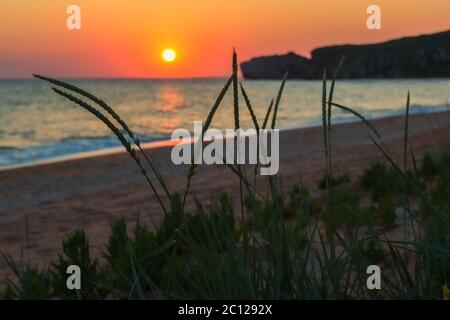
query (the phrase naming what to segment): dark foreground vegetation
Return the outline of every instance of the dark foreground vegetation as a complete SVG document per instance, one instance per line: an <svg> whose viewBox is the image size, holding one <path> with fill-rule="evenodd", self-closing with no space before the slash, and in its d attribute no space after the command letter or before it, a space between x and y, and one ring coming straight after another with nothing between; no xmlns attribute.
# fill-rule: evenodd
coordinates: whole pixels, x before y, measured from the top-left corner
<svg viewBox="0 0 450 320"><path fill-rule="evenodd" d="M240 199L234 201L226 194L221 194L208 209L197 201L195 210L187 212L184 205L197 168L193 164L188 173L186 191L183 195L171 192L149 157L142 149L138 140L118 115L100 99L80 89L56 80L37 76L57 86L54 90L90 112L106 124L120 140L160 201L163 220L154 230L138 222L130 229L122 218L111 225L111 234L101 259L91 257L88 236L83 230L74 231L63 240L62 251L52 264L44 269L14 260L4 252L3 256L16 277L9 279L0 296L7 299L226 299L448 299L450 279L450 153L443 149L441 154L427 155L417 162L412 147L415 141L408 141L409 94L406 105L403 159L395 159L385 147L380 133L359 112L333 102L334 76L329 91L324 73L322 102L324 137L324 150L326 157L324 178L317 183L324 191L321 197L312 197L301 181L287 193L278 177L268 177L268 189L263 193L239 166L229 165L240 184ZM333 174L330 147L330 129L332 108L339 108L351 113L366 123L371 133L369 137L385 157L384 162L375 162L363 172L358 181L349 181L348 176ZM232 86L234 98L235 126L239 128L239 89L236 59L233 55L233 72L219 96L205 122L207 129L227 90ZM263 123L258 122L242 84L240 90L256 128L274 127L286 76L274 101L270 105ZM68 290L66 286L68 265L78 265L81 270L81 290ZM366 268L374 264L381 267L381 290L368 290ZM155 189L155 182L161 186L168 201L164 201ZM87 99L99 106L94 108Z"/></svg>

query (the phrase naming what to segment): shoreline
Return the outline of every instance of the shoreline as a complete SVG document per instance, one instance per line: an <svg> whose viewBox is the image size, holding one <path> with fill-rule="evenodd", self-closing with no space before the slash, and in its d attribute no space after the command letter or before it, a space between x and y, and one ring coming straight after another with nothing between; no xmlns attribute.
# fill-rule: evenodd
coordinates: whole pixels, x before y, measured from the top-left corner
<svg viewBox="0 0 450 320"><path fill-rule="evenodd" d="M52 157L44 159L21 163L3 166L0 166L0 173L6 171L52 164L89 158L93 158L115 154L126 153L126 151L123 146L117 146L115 147L108 147L100 149L73 153L65 155ZM169 139L162 139L140 144L142 147L147 150L170 147L176 144L176 141ZM279 128L280 132L321 127L323 126L314 122L310 124L296 125L288 126L284 128ZM433 107L437 109L429 112L415 112L410 109L410 116L417 115L425 116L440 113L445 113L449 112L448 107L442 107ZM347 118L334 119L333 127L334 126L356 123L361 120L353 117ZM399 117L404 117L401 113L401 109L389 115L381 115L381 116L368 119L370 122Z"/></svg>
<svg viewBox="0 0 450 320"><path fill-rule="evenodd" d="M84 229L88 233L93 256L99 257L109 236L110 224L122 216L132 229L137 220L150 226L158 223L162 217L162 212L146 181L126 152L111 154L0 171L0 250L7 252L18 261L25 247L26 257L32 263L42 266L55 259L64 236L76 229ZM321 127L284 130L280 133L280 167L279 176L283 182L283 189L288 190L300 181L307 187L312 196L320 196L323 191L316 186L324 172L325 162ZM333 173L348 173L350 178L349 188L360 188L358 181L361 172L374 161L384 159L382 155L368 137L369 130L361 121L342 124L332 126L332 157ZM450 149L450 111L430 114L411 115L409 119L409 137L418 161L427 153L435 153ZM195 198L205 206L205 211L221 192L227 192L237 207L239 179L224 165L201 165L192 181L191 190L187 200L187 212L195 208ZM154 163L172 191L183 193L186 182L187 165L174 166L170 160L170 148L164 147L147 149ZM397 160L402 158L404 131L404 117L398 116L371 121ZM257 175L258 187L264 190L267 177ZM10 274L4 262L0 260L0 274ZM167 198L158 187L163 202L167 203ZM249 173L254 172L249 165Z"/></svg>

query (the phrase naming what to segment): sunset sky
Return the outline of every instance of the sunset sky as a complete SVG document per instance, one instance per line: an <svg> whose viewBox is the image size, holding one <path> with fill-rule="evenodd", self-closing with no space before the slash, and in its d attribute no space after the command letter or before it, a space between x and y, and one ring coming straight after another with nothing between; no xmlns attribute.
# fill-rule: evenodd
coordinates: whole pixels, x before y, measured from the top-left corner
<svg viewBox="0 0 450 320"><path fill-rule="evenodd" d="M232 48L236 47L240 62L256 56L294 51L307 57L313 48L320 46L347 43L372 43L403 36L434 32L450 29L450 1L446 0L340 0L181 0L130 0L126 1L78 0L65 1L45 0L34 1L24 0L0 0L0 78L29 78L33 72L60 77L182 77L223 76L229 73ZM382 11L382 30L367 30L366 25L366 8L371 4L378 4ZM70 30L66 28L67 6L75 4L81 7L81 30ZM162 61L161 54L165 48L173 48L176 52L176 60L170 63Z"/></svg>

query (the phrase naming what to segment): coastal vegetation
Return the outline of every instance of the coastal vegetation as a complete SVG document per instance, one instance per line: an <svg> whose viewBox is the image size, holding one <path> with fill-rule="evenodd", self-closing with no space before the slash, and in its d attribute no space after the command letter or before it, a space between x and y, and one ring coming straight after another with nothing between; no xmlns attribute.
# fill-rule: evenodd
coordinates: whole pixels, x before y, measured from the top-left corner
<svg viewBox="0 0 450 320"><path fill-rule="evenodd" d="M234 200L224 192L208 207L196 200L194 210L186 210L186 203L199 166L192 164L188 172L184 195L173 192L136 136L114 109L92 94L64 82L41 76L35 76L54 85L53 90L89 112L109 127L125 148L158 200L164 218L155 230L137 220L131 229L123 218L112 224L109 239L100 258L92 256L88 234L83 230L72 231L62 242L62 250L51 265L41 268L13 259L6 253L1 253L16 278L9 279L1 294L4 299L309 299L446 299L450 282L450 150L444 150L439 154L427 154L419 161L414 152L414 141L408 140L409 93L405 105L404 140L401 159L394 157L385 145L382 134L359 111L332 101L339 67L329 81L324 71L322 101L318 98L318 108L322 108L323 121L324 175L318 183L323 193L313 197L301 180L290 190L283 190L281 176L267 176L267 189L256 184L256 179L248 176L242 165L226 164L239 181L240 197ZM350 113L365 123L370 131L369 139L379 150L385 160L372 163L354 183L359 188L350 190L346 187L350 180L349 175L333 173L332 142L331 130L333 110L337 108ZM238 83L236 55L233 54L232 72L204 122L204 131L208 128L226 92L232 88L234 99L235 128L240 128L239 112L250 112L255 128L275 127L287 74L283 78L280 88L263 119L257 119L243 85ZM369 290L366 285L367 275L366 270L369 265L378 265L382 271L381 290ZM67 269L71 265L79 265L81 272L81 290L69 290L66 285ZM238 103L241 94L244 98L244 107Z"/></svg>

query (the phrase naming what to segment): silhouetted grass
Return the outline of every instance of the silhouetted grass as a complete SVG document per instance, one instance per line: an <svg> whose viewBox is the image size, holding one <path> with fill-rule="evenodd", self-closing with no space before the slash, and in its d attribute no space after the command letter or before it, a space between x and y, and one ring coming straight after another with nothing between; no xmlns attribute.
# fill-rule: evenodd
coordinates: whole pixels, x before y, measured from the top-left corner
<svg viewBox="0 0 450 320"><path fill-rule="evenodd" d="M183 197L169 191L164 180L154 166L150 167L170 199L170 208L165 206L128 138L139 147L139 141L113 110L98 98L69 84L42 76L37 77L89 99L102 107L98 109L83 100L57 88L53 90L91 113L111 129L141 170L159 201L164 215L155 231L137 222L131 234L124 219L117 220L111 227L111 232L101 260L94 259L90 253L88 236L83 230L77 230L64 238L58 259L44 271L23 261L17 263L6 253L1 254L16 278L6 282L2 297L6 299L106 299L400 299L440 299L448 296L450 277L450 155L444 152L439 158L427 155L417 164L408 135L409 93L406 106L403 170L387 150L378 131L360 112L332 101L337 71L327 96L326 72L323 79L322 106L326 170L320 186L327 189L326 195L312 197L301 181L285 194L277 177L270 177L267 193L260 193L250 185L240 166L230 164L229 168L240 180L241 221L236 221L236 205L227 194L221 194L207 211L201 202L196 201L194 209L187 213L185 205L196 167L191 165L188 172L186 188ZM385 157L385 161L374 163L360 175L359 184L348 187L346 175L331 175L331 143L332 107L340 108L363 121L370 130L369 138ZM234 51L231 76L224 85L205 121L203 134L209 127L229 86L233 86L233 103L235 127L240 128L237 71L237 57ZM78 264L82 270L83 291L70 291L65 287L66 269L69 264ZM260 128L266 128L272 112L270 127L274 129L286 78L286 73L275 100L271 101ZM367 290L366 267L377 263L382 269L382 290ZM390 232L398 231L399 211L404 215L403 228L414 233L411 238L392 240ZM258 130L259 124L247 93L241 83L240 89L254 125ZM407 171L407 149L409 145L414 171ZM115 125L108 115L120 125Z"/></svg>

